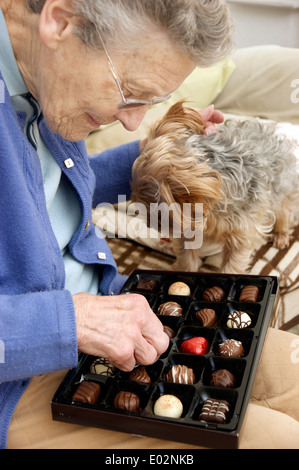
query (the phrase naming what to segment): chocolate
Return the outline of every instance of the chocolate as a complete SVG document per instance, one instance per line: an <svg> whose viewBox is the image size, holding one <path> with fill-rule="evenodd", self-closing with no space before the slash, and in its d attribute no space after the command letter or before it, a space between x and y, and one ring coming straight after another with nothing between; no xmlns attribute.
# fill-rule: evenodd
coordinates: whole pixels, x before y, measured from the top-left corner
<svg viewBox="0 0 299 470"><path fill-rule="evenodd" d="M135 368L132 371L129 376L129 380L138 382L147 383L151 383L151 380L144 366L139 366Z"/></svg>
<svg viewBox="0 0 299 470"><path fill-rule="evenodd" d="M230 405L226 400L219 400L210 398L205 401L199 418L204 421L211 423L223 424L226 423Z"/></svg>
<svg viewBox="0 0 299 470"><path fill-rule="evenodd" d="M169 338L170 339L174 337L175 335L175 333L173 329L168 326L164 325L163 328L164 332L166 333Z"/></svg>
<svg viewBox="0 0 299 470"><path fill-rule="evenodd" d="M176 282L172 284L171 284L168 290L168 294L171 295L176 295L189 296L191 293L190 288L186 283L180 282Z"/></svg>
<svg viewBox="0 0 299 470"><path fill-rule="evenodd" d="M168 372L166 377L168 382L184 384L194 384L195 380L195 376L193 371L194 370L184 365L175 365Z"/></svg>
<svg viewBox="0 0 299 470"><path fill-rule="evenodd" d="M115 366L109 363L108 359L98 357L91 365L90 370L91 374L92 373L103 376L111 376L115 374L116 370Z"/></svg>
<svg viewBox="0 0 299 470"><path fill-rule="evenodd" d="M212 327L216 325L217 323L217 317L215 311L212 309L206 308L198 310L195 314L197 320L199 320L204 327Z"/></svg>
<svg viewBox="0 0 299 470"><path fill-rule="evenodd" d="M250 326L252 322L250 316L245 312L239 311L235 311L230 314L229 314L227 322L227 327L232 328L246 328Z"/></svg>
<svg viewBox="0 0 299 470"><path fill-rule="evenodd" d="M225 339L219 346L218 352L220 356L225 357L229 357L236 358L240 357L244 355L244 349L242 344L243 343L234 339Z"/></svg>
<svg viewBox="0 0 299 470"><path fill-rule="evenodd" d="M235 377L231 372L226 369L218 369L211 374L210 381L210 385L212 386L226 388L231 388L235 387L236 383L236 381Z"/></svg>
<svg viewBox="0 0 299 470"><path fill-rule="evenodd" d="M80 383L75 392L72 398L73 401L81 402L83 403L94 404L98 401L100 394L101 389L99 384L94 382L84 380Z"/></svg>
<svg viewBox="0 0 299 470"><path fill-rule="evenodd" d="M239 301L242 302L257 302L259 294L259 288L256 286L250 285L246 285L248 286L243 287L240 294Z"/></svg>
<svg viewBox="0 0 299 470"><path fill-rule="evenodd" d="M181 316L182 314L183 309L182 308L177 302L172 301L168 301L160 305L157 312L159 315L176 316Z"/></svg>
<svg viewBox="0 0 299 470"><path fill-rule="evenodd" d="M122 391L118 392L114 399L114 407L125 411L134 412L139 412L140 410L140 401L138 396L134 393L127 391Z"/></svg>
<svg viewBox="0 0 299 470"><path fill-rule="evenodd" d="M183 405L179 398L175 396L170 394L166 394L159 397L155 402L153 411L156 416L160 416L174 418L180 418L183 412Z"/></svg>
<svg viewBox="0 0 299 470"><path fill-rule="evenodd" d="M204 337L194 337L186 340L182 342L180 349L181 352L184 353L190 354L203 355L207 353L209 349L209 345L207 341Z"/></svg>
<svg viewBox="0 0 299 470"><path fill-rule="evenodd" d="M147 292L156 292L158 285L157 281L152 279L153 280L142 279L138 282L137 286L137 290L139 290Z"/></svg>
<svg viewBox="0 0 299 470"><path fill-rule="evenodd" d="M224 291L221 287L217 286L213 286L213 287L206 289L203 293L203 299L206 301L210 301L219 302L223 300L225 296L225 292Z"/></svg>

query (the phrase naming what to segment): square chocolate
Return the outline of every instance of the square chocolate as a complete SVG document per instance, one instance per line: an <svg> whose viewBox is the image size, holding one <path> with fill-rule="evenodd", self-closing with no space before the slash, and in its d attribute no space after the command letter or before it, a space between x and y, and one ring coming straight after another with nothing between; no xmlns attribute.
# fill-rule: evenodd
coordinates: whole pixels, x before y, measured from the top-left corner
<svg viewBox="0 0 299 470"><path fill-rule="evenodd" d="M226 400L220 400L209 398L204 403L200 416L200 420L202 420L211 423L222 424L226 423L227 417L229 411L230 405Z"/></svg>
<svg viewBox="0 0 299 470"><path fill-rule="evenodd" d="M141 279L138 283L136 289L139 290L147 292L156 292L158 287L158 284L156 280L152 279Z"/></svg>

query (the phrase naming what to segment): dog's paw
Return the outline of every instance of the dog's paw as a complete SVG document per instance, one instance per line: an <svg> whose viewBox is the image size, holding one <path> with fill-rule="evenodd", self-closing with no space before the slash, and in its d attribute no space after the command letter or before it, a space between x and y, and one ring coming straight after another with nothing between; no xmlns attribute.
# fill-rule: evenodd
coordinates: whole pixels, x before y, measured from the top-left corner
<svg viewBox="0 0 299 470"><path fill-rule="evenodd" d="M288 247L290 243L290 238L288 233L286 232L276 232L273 237L273 246L279 249L284 249Z"/></svg>

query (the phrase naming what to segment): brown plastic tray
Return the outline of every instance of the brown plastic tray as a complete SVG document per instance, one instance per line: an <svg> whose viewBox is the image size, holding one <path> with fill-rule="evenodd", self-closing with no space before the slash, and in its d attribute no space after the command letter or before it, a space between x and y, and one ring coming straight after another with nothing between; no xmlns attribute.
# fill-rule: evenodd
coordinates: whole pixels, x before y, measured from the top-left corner
<svg viewBox="0 0 299 470"><path fill-rule="evenodd" d="M51 402L53 419L73 423L97 427L214 448L237 448L242 424L248 403L265 337L273 312L278 285L276 277L270 276L209 274L143 270L137 270L132 273L123 287L121 293L139 292L146 297L155 314L159 305L168 300L176 300L183 308L183 317L159 316L162 323L171 327L175 332L168 349L155 364L145 367L152 380L150 384L137 383L129 380L129 374L119 370L111 377L107 377L90 373L89 368L95 357L84 354L79 355L78 366L68 372L55 394ZM228 419L225 424L212 424L199 420L199 415L204 402L208 398L225 399L231 404ZM178 419L157 417L153 413L153 403L163 393L171 393L181 399L184 409L182 417ZM83 378L97 382L101 385L101 395L97 404L90 405L72 401L72 397L78 385ZM140 413L131 413L118 410L113 407L113 398L119 390L127 390L138 394L142 408ZM192 385L177 384L166 382L165 375L173 364L183 364L193 368L197 382ZM181 341L191 336L203 336L208 340L210 348L207 354L202 356L180 353L179 346ZM242 358L223 358L218 355L216 346L226 338L232 338L242 341L245 352ZM208 378L213 370L220 368L226 368L235 374L236 380L236 387L229 389L210 386ZM226 320L231 309L246 311L253 320L249 328L235 329L226 327ZM193 313L198 309L208 307L215 309L219 321L216 327L203 327L197 323ZM221 302L203 302L202 293L204 289L216 285L222 287L225 292L225 299ZM259 286L259 297L256 303L239 302L239 294L242 287L247 284ZM191 290L191 296L169 296L167 292L170 284L177 281L187 282ZM152 293L138 291L137 286L140 279L153 279L157 281L157 290Z"/></svg>

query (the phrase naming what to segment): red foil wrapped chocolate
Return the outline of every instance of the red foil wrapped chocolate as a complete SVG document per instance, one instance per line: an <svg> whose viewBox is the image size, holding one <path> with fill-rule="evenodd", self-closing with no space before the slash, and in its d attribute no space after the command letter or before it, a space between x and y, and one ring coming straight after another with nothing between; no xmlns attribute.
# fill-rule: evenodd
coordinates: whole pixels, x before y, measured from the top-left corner
<svg viewBox="0 0 299 470"><path fill-rule="evenodd" d="M180 352L190 354L203 355L207 353L209 349L209 344L207 340L203 337L194 337L186 340L182 343L180 348Z"/></svg>

